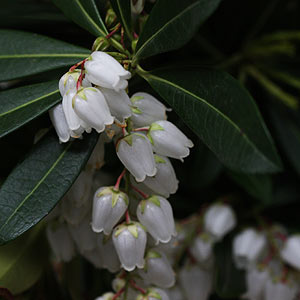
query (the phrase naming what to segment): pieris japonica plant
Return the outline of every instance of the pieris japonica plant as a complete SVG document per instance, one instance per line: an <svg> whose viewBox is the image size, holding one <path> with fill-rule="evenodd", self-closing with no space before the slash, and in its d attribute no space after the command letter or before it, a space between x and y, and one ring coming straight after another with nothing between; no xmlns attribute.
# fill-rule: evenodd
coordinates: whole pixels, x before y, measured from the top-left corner
<svg viewBox="0 0 300 300"><path fill-rule="evenodd" d="M55 0L42 1L5 0L1 3L0 56L0 142L2 158L0 172L0 299L176 300L242 299L259 300L296 300L300 295L299 181L300 167L299 61L300 23L298 14L300 5L297 1L262 1L180 0Z"/></svg>

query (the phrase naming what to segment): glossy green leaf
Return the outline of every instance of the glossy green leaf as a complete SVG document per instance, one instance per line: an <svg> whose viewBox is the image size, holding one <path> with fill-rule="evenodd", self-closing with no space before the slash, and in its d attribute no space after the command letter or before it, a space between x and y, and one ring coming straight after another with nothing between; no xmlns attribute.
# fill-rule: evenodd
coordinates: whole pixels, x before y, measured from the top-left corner
<svg viewBox="0 0 300 300"><path fill-rule="evenodd" d="M244 270L240 270L235 267L232 256L232 240L227 236L222 242L217 244L214 249L216 261L214 284L217 295L223 299L237 299L246 291L245 272Z"/></svg>
<svg viewBox="0 0 300 300"><path fill-rule="evenodd" d="M64 14L74 22L91 33L96 36L106 36L108 33L97 8L94 0L51 0L55 5L62 10Z"/></svg>
<svg viewBox="0 0 300 300"><path fill-rule="evenodd" d="M44 36L36 34L12 30L0 30L0 81L9 80L31 75L65 66L71 66L77 62L84 59L90 54L89 50Z"/></svg>
<svg viewBox="0 0 300 300"><path fill-rule="evenodd" d="M118 18L124 28L125 31L127 35L131 40L132 37L132 32L131 25L132 27L131 16L131 0L110 0L113 9L117 15Z"/></svg>
<svg viewBox="0 0 300 300"><path fill-rule="evenodd" d="M84 136L83 140L77 140L67 143L59 144L57 135L50 133L38 143L24 161L15 168L2 185L0 189L0 244L4 243L17 237L37 223L50 212L50 211L69 189L88 159L90 154L98 139L98 134L94 133Z"/></svg>
<svg viewBox="0 0 300 300"><path fill-rule="evenodd" d="M61 100L61 96L58 89L58 81L51 81L22 87L1 92L0 93L0 138L13 131L50 109L50 108Z"/></svg>
<svg viewBox="0 0 300 300"><path fill-rule="evenodd" d="M135 58L138 59L148 57L156 54L165 52L176 49L182 46L190 40L196 32L201 24L213 13L220 3L220 0L192 0L176 1L176 5L173 0L159 0L153 8L140 36L139 40L137 44Z"/></svg>
<svg viewBox="0 0 300 300"><path fill-rule="evenodd" d="M203 141L227 167L239 172L252 173L275 172L281 170L281 163L270 135L255 103L250 95L236 80L226 73L220 71L192 69L180 69L178 70L171 69L167 70L158 70L150 73L139 72L150 84L174 109L182 119Z"/></svg>
<svg viewBox="0 0 300 300"><path fill-rule="evenodd" d="M35 284L41 275L43 270L43 256L48 254L45 252L41 251L40 235L42 226L36 226L34 229L8 244L0 247L0 286L8 289L13 294L18 294L25 291Z"/></svg>

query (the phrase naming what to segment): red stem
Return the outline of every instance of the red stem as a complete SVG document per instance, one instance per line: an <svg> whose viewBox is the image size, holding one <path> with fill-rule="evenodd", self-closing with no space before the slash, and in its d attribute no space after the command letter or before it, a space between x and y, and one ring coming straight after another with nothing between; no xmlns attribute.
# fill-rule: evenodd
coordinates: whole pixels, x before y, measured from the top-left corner
<svg viewBox="0 0 300 300"><path fill-rule="evenodd" d="M139 193L143 198L147 198L150 196L140 190L136 187L132 185L131 184L132 189Z"/></svg>
<svg viewBox="0 0 300 300"><path fill-rule="evenodd" d="M69 70L69 72L71 72L75 70L78 66L84 64L85 63L87 59L85 59L72 66Z"/></svg>
<svg viewBox="0 0 300 300"><path fill-rule="evenodd" d="M124 286L123 288L122 288L116 293L112 299L112 300L116 300L125 290Z"/></svg>
<svg viewBox="0 0 300 300"><path fill-rule="evenodd" d="M115 29L109 33L106 37L107 39L111 38L120 28L121 26L120 22Z"/></svg>
<svg viewBox="0 0 300 300"><path fill-rule="evenodd" d="M145 127L143 128L137 128L132 131L136 132L140 131L144 131L148 132L149 130L149 128Z"/></svg>
<svg viewBox="0 0 300 300"><path fill-rule="evenodd" d="M283 233L279 232L277 232L276 235L281 241L285 242L287 238Z"/></svg>
<svg viewBox="0 0 300 300"><path fill-rule="evenodd" d="M130 224L131 221L128 209L127 209L125 213L126 223L126 224Z"/></svg>
<svg viewBox="0 0 300 300"><path fill-rule="evenodd" d="M134 280L131 279L130 281L130 285L135 289L139 291L143 294L144 294L148 293L142 288L137 285L134 281Z"/></svg>
<svg viewBox="0 0 300 300"><path fill-rule="evenodd" d="M115 190L118 190L120 185L120 183L126 172L126 171L125 167L124 169L120 175L119 176L114 187Z"/></svg>
<svg viewBox="0 0 300 300"><path fill-rule="evenodd" d="M84 65L87 59L83 60L83 61L81 65L81 72L76 84L76 89L78 90L82 85L83 78L85 77L84 69Z"/></svg>
<svg viewBox="0 0 300 300"><path fill-rule="evenodd" d="M125 50L124 35L124 29L122 26L121 31L121 43L123 47L124 51Z"/></svg>

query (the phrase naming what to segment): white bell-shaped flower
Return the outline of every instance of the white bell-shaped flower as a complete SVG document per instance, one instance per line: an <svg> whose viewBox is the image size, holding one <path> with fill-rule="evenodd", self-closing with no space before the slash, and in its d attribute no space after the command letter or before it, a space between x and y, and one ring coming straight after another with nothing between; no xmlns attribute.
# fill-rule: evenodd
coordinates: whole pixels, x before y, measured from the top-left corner
<svg viewBox="0 0 300 300"><path fill-rule="evenodd" d="M109 292L107 293L106 293L101 296L96 298L95 300L113 300L113 299L115 295L114 293Z"/></svg>
<svg viewBox="0 0 300 300"><path fill-rule="evenodd" d="M64 143L69 141L72 134L72 133L67 123L65 115L63 111L63 109L62 104L58 104L51 109L49 111L49 115L56 132L59 138L60 142Z"/></svg>
<svg viewBox="0 0 300 300"><path fill-rule="evenodd" d="M237 267L240 268L245 268L249 266L253 266L263 254L267 247L267 240L264 234L258 232L252 228L248 228L243 231L236 236L233 241L233 257Z"/></svg>
<svg viewBox="0 0 300 300"><path fill-rule="evenodd" d="M286 240L282 250L280 254L282 259L287 263L289 264L298 270L300 270L300 235L294 235L292 236L291 236Z"/></svg>
<svg viewBox="0 0 300 300"><path fill-rule="evenodd" d="M132 113L131 112L130 105L131 103L128 94L124 91L126 90L121 90L117 93L115 90L104 88L99 88L100 90L104 95L110 110L111 114L121 123L123 123L125 119L130 117Z"/></svg>
<svg viewBox="0 0 300 300"><path fill-rule="evenodd" d="M205 213L204 218L204 222L205 230L213 236L216 240L220 240L230 231L236 226L236 218L234 212L230 206L225 204L214 204L209 207Z"/></svg>
<svg viewBox="0 0 300 300"><path fill-rule="evenodd" d="M132 222L129 224L124 223L116 227L113 232L113 242L117 252L123 268L127 271L133 271L136 267L143 268L145 263L144 256L147 238L145 230L140 223L136 222Z"/></svg>
<svg viewBox="0 0 300 300"><path fill-rule="evenodd" d="M102 267L107 269L111 272L114 273L120 270L121 264L117 253L111 236L106 236L103 234L98 234L97 243L97 244L99 251L99 256L101 257L102 263Z"/></svg>
<svg viewBox="0 0 300 300"><path fill-rule="evenodd" d="M189 148L193 147L192 141L187 138L175 125L168 121L164 120L153 122L150 127L147 135L149 139L153 146L154 151L158 154L182 160L183 158L188 156L190 152Z"/></svg>
<svg viewBox="0 0 300 300"><path fill-rule="evenodd" d="M136 300L171 300L168 295L167 292L159 288L148 288L146 294L141 294L136 297Z"/></svg>
<svg viewBox="0 0 300 300"><path fill-rule="evenodd" d="M147 199L140 202L137 209L137 216L140 222L146 227L148 231L154 239L157 245L158 242L167 243L171 240L172 236L176 236L176 232L173 214L171 205L167 200L160 196L152 196Z"/></svg>
<svg viewBox="0 0 300 300"><path fill-rule="evenodd" d="M63 223L52 223L54 224L49 224L46 231L48 240L52 250L56 256L57 260L67 262L71 260L75 254L75 246L69 231L67 225Z"/></svg>
<svg viewBox="0 0 300 300"><path fill-rule="evenodd" d="M246 274L246 279L247 291L244 297L245 298L251 300L258 300L262 299L267 280L268 280L270 276L267 270L260 270L255 267L253 268L249 268L249 269Z"/></svg>
<svg viewBox="0 0 300 300"><path fill-rule="evenodd" d="M92 227L93 231L98 233L103 231L106 235L110 234L113 228L118 222L124 214L128 206L129 199L127 195L119 190L115 190L114 187L100 187L95 193L93 202L92 223Z"/></svg>
<svg viewBox="0 0 300 300"><path fill-rule="evenodd" d="M121 65L118 61L108 54L104 52L98 51L94 51L85 63L86 75L87 79L94 84L102 87L107 88L113 89L117 91L127 88L128 83L127 81L131 76L130 72L126 71Z"/></svg>
<svg viewBox="0 0 300 300"><path fill-rule="evenodd" d="M290 281L284 282L276 281L271 278L269 278L266 283L265 285L264 292L264 300L294 300L296 296L299 289L299 286L294 282L288 282Z"/></svg>
<svg viewBox="0 0 300 300"><path fill-rule="evenodd" d="M175 274L167 258L164 253L156 249L150 249L147 253L145 258L146 260L144 269L138 271L138 273L147 283L155 285L162 288L168 288L172 287L175 283Z"/></svg>
<svg viewBox="0 0 300 300"><path fill-rule="evenodd" d="M60 78L59 83L59 88L61 96L63 97L68 90L77 88L76 87L76 83L80 75L81 71L82 70L75 69L74 71L70 71L66 73Z"/></svg>
<svg viewBox="0 0 300 300"><path fill-rule="evenodd" d="M98 89L94 88L83 88L77 92L77 93L73 98L73 106L74 110L78 117L86 123L88 127L94 128L97 132L101 132L105 130L105 125L110 125L114 122L114 118L110 114L109 108L103 95Z"/></svg>
<svg viewBox="0 0 300 300"><path fill-rule="evenodd" d="M213 241L211 237L204 233L202 234L197 236L194 240L192 245L190 249L191 253L196 260L200 263L207 261L212 255L213 253Z"/></svg>
<svg viewBox="0 0 300 300"><path fill-rule="evenodd" d="M153 122L161 120L166 120L166 107L154 97L147 93L142 92L138 92L133 95L130 99L131 103L131 108L132 114L131 119L134 123L134 127L150 126Z"/></svg>
<svg viewBox="0 0 300 300"><path fill-rule="evenodd" d="M179 282L188 300L207 300L212 290L213 276L212 272L203 269L196 265L186 265L180 270L179 275Z"/></svg>
<svg viewBox="0 0 300 300"><path fill-rule="evenodd" d="M157 170L156 169L154 157L151 145L147 138L143 135L134 133L127 136L120 140L117 146L117 154L119 158L123 164L135 178L139 182L145 180L146 176L154 176Z"/></svg>
<svg viewBox="0 0 300 300"><path fill-rule="evenodd" d="M170 161L167 157L156 155L154 155L156 166L157 171L155 176L151 177L147 176L143 182L143 184L149 188L155 193L163 196L168 197L172 194L176 193L178 186L178 181L173 167Z"/></svg>
<svg viewBox="0 0 300 300"><path fill-rule="evenodd" d="M68 224L69 229L72 237L75 242L80 253L84 253L85 251L89 251L95 248L97 243L96 238L97 238L97 234L93 232L91 228L89 216L88 215L80 224L74 225Z"/></svg>

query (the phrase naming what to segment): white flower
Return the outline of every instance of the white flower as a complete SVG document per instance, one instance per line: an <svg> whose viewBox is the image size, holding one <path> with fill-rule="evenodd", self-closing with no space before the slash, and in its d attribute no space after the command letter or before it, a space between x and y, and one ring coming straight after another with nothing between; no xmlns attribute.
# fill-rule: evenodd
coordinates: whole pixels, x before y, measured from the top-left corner
<svg viewBox="0 0 300 300"><path fill-rule="evenodd" d="M214 204L209 207L205 213L204 218L204 222L205 230L211 234L216 240L220 240L230 231L235 227L236 223L236 218L234 213L231 207L225 204Z"/></svg>
<svg viewBox="0 0 300 300"><path fill-rule="evenodd" d="M120 63L111 56L104 52L98 51L94 51L85 63L86 75L87 79L94 84L103 87L113 89L117 91L121 90L126 88L128 84L127 79L131 78L131 74L122 67Z"/></svg>
<svg viewBox="0 0 300 300"><path fill-rule="evenodd" d="M143 10L145 4L145 0L131 0L131 11L133 14L137 14L137 15L141 13Z"/></svg>
<svg viewBox="0 0 300 300"><path fill-rule="evenodd" d="M129 224L122 224L116 227L113 232L113 242L117 252L123 268L127 271L133 271L136 267L140 268L144 268L144 254L147 240L146 233L142 226L137 222L133 222Z"/></svg>
<svg viewBox="0 0 300 300"><path fill-rule="evenodd" d="M63 108L61 104L57 105L51 109L49 111L50 118L54 127L59 138L59 141L63 143L68 142L72 134L70 129L67 123L64 112L63 113Z"/></svg>
<svg viewBox="0 0 300 300"><path fill-rule="evenodd" d="M80 75L80 72L82 71L74 69L76 70L69 72L66 73L60 78L59 83L59 88L61 96L63 97L68 90L77 88L76 87L76 83Z"/></svg>
<svg viewBox="0 0 300 300"><path fill-rule="evenodd" d="M117 154L119 158L124 165L136 179L136 181L140 182L144 180L148 176L154 176L157 170L156 170L154 158L151 145L147 138L140 134L130 134L120 140L117 146Z"/></svg>
<svg viewBox="0 0 300 300"><path fill-rule="evenodd" d="M282 259L287 263L289 264L298 270L300 270L300 235L291 235L286 241L280 254Z"/></svg>
<svg viewBox="0 0 300 300"><path fill-rule="evenodd" d="M265 286L267 281L269 277L269 274L267 270L258 270L258 269L254 267L249 269L246 274L246 277L247 291L244 297L250 300L255 300L262 299Z"/></svg>
<svg viewBox="0 0 300 300"><path fill-rule="evenodd" d="M180 270L179 275L179 281L180 285L183 289L186 296L188 300L207 300L211 292L212 288L213 279L212 272L203 269L196 265L191 266L187 265Z"/></svg>
<svg viewBox="0 0 300 300"><path fill-rule="evenodd" d="M121 265L120 262L118 255L114 246L113 241L111 236L106 236L103 234L98 234L97 242L99 253L100 258L101 256L102 263L102 267L107 269L111 272L113 273L118 271L119 270Z"/></svg>
<svg viewBox="0 0 300 300"><path fill-rule="evenodd" d="M265 235L261 233L258 233L255 229L249 228L243 231L234 238L233 243L233 255L235 263L238 268L245 268L254 265L262 255L267 246L267 241Z"/></svg>
<svg viewBox="0 0 300 300"><path fill-rule="evenodd" d="M47 232L46 230L48 240L53 251L56 257L59 261L63 261L67 262L71 260L73 257L75 253L75 246L67 227L66 224L62 223L52 223L54 224L49 224L47 227Z"/></svg>
<svg viewBox="0 0 300 300"><path fill-rule="evenodd" d="M175 274L167 258L164 253L156 249L152 249L147 252L146 256L146 260L144 269L138 271L138 274L148 283L153 284L159 287L168 288L172 287L175 283Z"/></svg>
<svg viewBox="0 0 300 300"><path fill-rule="evenodd" d="M213 253L213 240L208 236L204 234L203 234L196 237L190 249L191 252L195 259L200 263L207 261L212 255Z"/></svg>
<svg viewBox="0 0 300 300"><path fill-rule="evenodd" d="M188 156L190 152L189 148L193 147L192 141L187 138L175 125L168 121L162 120L161 121L157 121L151 124L147 135L153 146L154 151L158 154L182 160L183 158Z"/></svg>
<svg viewBox="0 0 300 300"><path fill-rule="evenodd" d="M83 88L77 92L77 93L73 98L73 106L74 110L79 118L85 122L89 127L94 128L97 132L101 132L105 130L105 125L109 125L113 123L115 119L111 115L108 106L104 97L102 93L98 89L94 88Z"/></svg>
<svg viewBox="0 0 300 300"><path fill-rule="evenodd" d="M156 242L168 243L172 237L176 235L176 232L172 208L170 204L167 200L160 196L152 196L147 199L140 202L137 209L137 216L139 220L147 229Z"/></svg>
<svg viewBox="0 0 300 300"><path fill-rule="evenodd" d="M124 214L128 206L129 199L127 195L119 190L115 190L114 187L100 187L95 193L93 202L92 223L92 227L93 231L98 233L103 231L106 235L110 234L113 228L118 222Z"/></svg>
<svg viewBox="0 0 300 300"><path fill-rule="evenodd" d="M297 285L293 282L279 282L275 281L270 278L269 278L265 286L264 293L264 300L291 300L295 299L298 289L298 285Z"/></svg>
<svg viewBox="0 0 300 300"><path fill-rule="evenodd" d="M130 103L131 104L128 94L124 91L126 90L121 90L117 92L111 89L103 88L99 88L100 90L104 95L110 110L111 114L121 123L123 123L125 119L130 117L131 115Z"/></svg>
<svg viewBox="0 0 300 300"><path fill-rule="evenodd" d="M153 122L166 119L166 107L154 97L147 93L140 92L135 94L130 98L131 104L131 108L132 114L131 119L133 122L135 127L139 127L148 126L152 124Z"/></svg>
<svg viewBox="0 0 300 300"><path fill-rule="evenodd" d="M150 188L154 192L165 197L169 197L171 193L172 194L176 193L178 186L178 181L173 167L170 161L167 157L155 155L154 156L157 171L155 176L151 177L147 176L143 182L143 184Z"/></svg>

